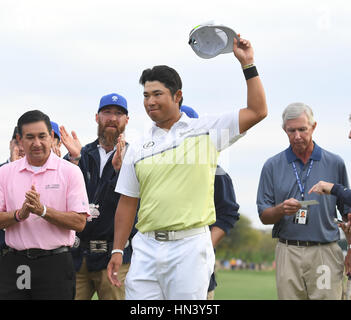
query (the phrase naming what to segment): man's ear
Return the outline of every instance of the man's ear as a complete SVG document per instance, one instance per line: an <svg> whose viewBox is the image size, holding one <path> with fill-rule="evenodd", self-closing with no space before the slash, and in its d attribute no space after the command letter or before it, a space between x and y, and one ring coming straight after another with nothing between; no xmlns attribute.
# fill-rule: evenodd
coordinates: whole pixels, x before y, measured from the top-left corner
<svg viewBox="0 0 351 320"><path fill-rule="evenodd" d="M175 102L179 105L180 100L181 102L182 96L182 92L179 88L179 91L178 89L174 96L175 98Z"/></svg>

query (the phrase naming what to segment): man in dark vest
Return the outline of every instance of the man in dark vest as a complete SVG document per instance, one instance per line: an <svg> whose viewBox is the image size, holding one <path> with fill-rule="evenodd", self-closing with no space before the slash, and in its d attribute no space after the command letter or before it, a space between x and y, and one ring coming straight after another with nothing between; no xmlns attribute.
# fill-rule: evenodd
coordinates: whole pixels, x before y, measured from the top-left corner
<svg viewBox="0 0 351 320"><path fill-rule="evenodd" d="M125 296L124 287L118 288L110 284L107 277L106 270L112 248L114 232L114 216L120 195L114 191L118 177L120 165L119 160L125 145L123 134L129 119L126 99L119 94L114 93L101 97L96 119L98 126L98 139L82 148L74 131L70 136L62 125L61 129L61 140L70 153L64 157L80 167L83 173L89 199L91 216L88 220L85 229L77 235L75 247L72 251L76 270L76 300L90 300L96 291L99 299L108 300L112 299L123 300ZM132 249L129 240L124 250L123 266L119 273L119 277L123 283L129 267Z"/></svg>

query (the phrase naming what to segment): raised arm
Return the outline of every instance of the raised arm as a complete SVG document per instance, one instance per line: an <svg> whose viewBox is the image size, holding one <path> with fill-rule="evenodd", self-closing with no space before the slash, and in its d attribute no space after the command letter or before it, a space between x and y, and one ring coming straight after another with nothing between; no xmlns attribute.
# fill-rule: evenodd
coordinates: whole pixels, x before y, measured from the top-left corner
<svg viewBox="0 0 351 320"><path fill-rule="evenodd" d="M239 45L237 41L234 37L234 45L233 50L234 54L241 64L242 68L246 68L245 74L250 72L252 77L246 80L247 86L247 108L241 109L239 121L240 125L240 133L243 133L262 120L267 116L267 107L265 94L264 89L259 76L258 75L252 76L256 73L254 73L254 54L251 44L248 40L242 39L240 37L240 41Z"/></svg>

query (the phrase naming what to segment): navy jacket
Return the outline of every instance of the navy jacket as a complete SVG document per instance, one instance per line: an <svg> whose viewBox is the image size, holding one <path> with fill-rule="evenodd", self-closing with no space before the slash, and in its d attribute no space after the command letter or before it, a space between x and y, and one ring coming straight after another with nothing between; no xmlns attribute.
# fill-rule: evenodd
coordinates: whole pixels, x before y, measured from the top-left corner
<svg viewBox="0 0 351 320"><path fill-rule="evenodd" d="M236 202L236 198L234 189L232 181L230 177L221 167L217 166L217 168L214 185L214 201L216 216L216 222L209 227L211 228L214 226L218 227L224 231L227 235L230 231L234 226L234 225L239 218L240 214L238 213L239 207L238 203ZM211 277L209 286L208 291L214 290L217 284L215 280L214 272Z"/></svg>
<svg viewBox="0 0 351 320"><path fill-rule="evenodd" d="M99 206L98 210L100 213L99 217L91 219L93 221L87 221L86 225L83 231L76 234L80 241L80 247L72 249L72 254L76 271L80 269L82 262L84 256L87 264L88 271L99 271L105 269L110 259L110 253L112 249L112 245L114 236L114 219L115 213L120 196L120 194L115 192L116 183L119 175L119 171L115 171L112 165L113 152L109 158L103 170L101 178L100 177L100 157L98 147L98 139L92 143L88 144L81 149L81 158L78 164L83 174L86 186L89 202ZM90 253L88 248L90 240L106 240L109 244L107 253ZM130 243L124 250L123 263L130 263L132 250ZM134 227L130 239L136 232ZM67 160L68 155L64 156Z"/></svg>
<svg viewBox="0 0 351 320"><path fill-rule="evenodd" d="M334 185L331 190L331 194L335 195L339 200L349 206L351 206L351 190L340 184L334 184Z"/></svg>

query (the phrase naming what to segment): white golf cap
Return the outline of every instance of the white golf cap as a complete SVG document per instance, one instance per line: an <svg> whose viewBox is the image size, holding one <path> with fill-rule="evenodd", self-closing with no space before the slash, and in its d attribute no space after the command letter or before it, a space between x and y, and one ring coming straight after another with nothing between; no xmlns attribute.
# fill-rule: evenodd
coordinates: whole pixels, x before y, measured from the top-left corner
<svg viewBox="0 0 351 320"><path fill-rule="evenodd" d="M192 29L189 35L189 44L197 55L202 58L207 59L212 58L220 54L228 53L233 52L233 48L234 36L239 42L239 38L235 32L231 29L223 25L214 24L213 22L208 22L203 24L199 25Z"/></svg>

